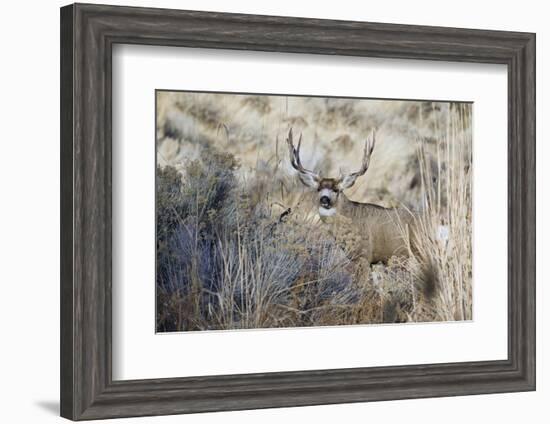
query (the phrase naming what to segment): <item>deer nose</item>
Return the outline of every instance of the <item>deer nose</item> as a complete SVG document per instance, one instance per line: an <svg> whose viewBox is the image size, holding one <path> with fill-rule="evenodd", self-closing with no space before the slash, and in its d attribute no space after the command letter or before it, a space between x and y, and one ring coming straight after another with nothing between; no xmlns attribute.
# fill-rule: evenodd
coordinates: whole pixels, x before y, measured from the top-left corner
<svg viewBox="0 0 550 424"><path fill-rule="evenodd" d="M322 196L320 199L320 203L322 207L328 208L330 205L330 198L327 196Z"/></svg>

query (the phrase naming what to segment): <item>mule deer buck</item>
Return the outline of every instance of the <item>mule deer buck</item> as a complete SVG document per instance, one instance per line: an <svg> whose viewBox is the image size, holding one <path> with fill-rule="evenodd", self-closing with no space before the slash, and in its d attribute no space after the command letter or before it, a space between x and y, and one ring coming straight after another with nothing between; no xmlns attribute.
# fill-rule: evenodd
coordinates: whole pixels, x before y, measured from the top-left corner
<svg viewBox="0 0 550 424"><path fill-rule="evenodd" d="M410 211L404 208L387 208L371 203L363 203L352 201L345 195L344 190L352 187L358 178L366 173L375 144L375 134L374 130L365 142L361 166L359 170L336 178L327 178L307 169L302 165L300 157L301 135L295 147L293 140L292 128L289 130L287 141L292 166L298 173L298 177L304 185L318 191L318 210L322 221L331 221L330 217L344 217L358 233L363 245L361 255L367 259L369 263L386 262L392 255L407 256L415 244L415 233L418 222L418 213Z"/></svg>

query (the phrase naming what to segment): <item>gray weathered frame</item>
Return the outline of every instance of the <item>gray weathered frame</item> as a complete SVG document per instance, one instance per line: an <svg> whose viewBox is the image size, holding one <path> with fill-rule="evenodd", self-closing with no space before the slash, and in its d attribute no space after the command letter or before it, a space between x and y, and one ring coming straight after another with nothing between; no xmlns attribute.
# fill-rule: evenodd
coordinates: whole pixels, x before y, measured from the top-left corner
<svg viewBox="0 0 550 424"><path fill-rule="evenodd" d="M530 33L493 31L280 17L76 4L61 8L61 415L74 420L278 407L535 390L535 35ZM506 64L508 69L508 231L508 359L491 361L217 376L123 381L113 381L111 377L111 174L111 54L114 43L269 51Z"/></svg>

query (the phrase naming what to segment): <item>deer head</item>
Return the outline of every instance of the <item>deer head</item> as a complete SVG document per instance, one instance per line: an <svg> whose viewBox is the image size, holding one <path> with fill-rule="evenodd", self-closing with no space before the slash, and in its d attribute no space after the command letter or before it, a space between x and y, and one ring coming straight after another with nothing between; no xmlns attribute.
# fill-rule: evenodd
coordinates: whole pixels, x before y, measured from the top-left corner
<svg viewBox="0 0 550 424"><path fill-rule="evenodd" d="M319 210L320 216L331 216L335 214L337 210L339 197L342 191L353 186L358 177L362 176L368 169L370 159L375 143L375 134L374 130L366 140L362 160L361 168L356 172L341 176L338 178L323 178L318 174L304 168L300 159L300 149L302 137L301 134L296 147L293 142L293 134L291 127L287 139L291 163L293 167L298 173L300 181L306 186L314 189L318 191Z"/></svg>

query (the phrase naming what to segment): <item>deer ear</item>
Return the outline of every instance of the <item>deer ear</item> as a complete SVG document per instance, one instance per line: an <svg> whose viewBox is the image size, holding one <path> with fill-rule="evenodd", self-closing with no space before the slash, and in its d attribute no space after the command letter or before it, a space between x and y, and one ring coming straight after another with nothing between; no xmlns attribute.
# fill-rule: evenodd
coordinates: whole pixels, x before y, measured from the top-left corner
<svg viewBox="0 0 550 424"><path fill-rule="evenodd" d="M353 186L359 175L355 174L348 174L340 179L340 183L339 181L338 186L339 191L340 191L344 190Z"/></svg>
<svg viewBox="0 0 550 424"><path fill-rule="evenodd" d="M303 173L299 172L298 175L300 180L304 185L308 187L317 189L319 184L319 182L317 178L313 175L307 173Z"/></svg>

